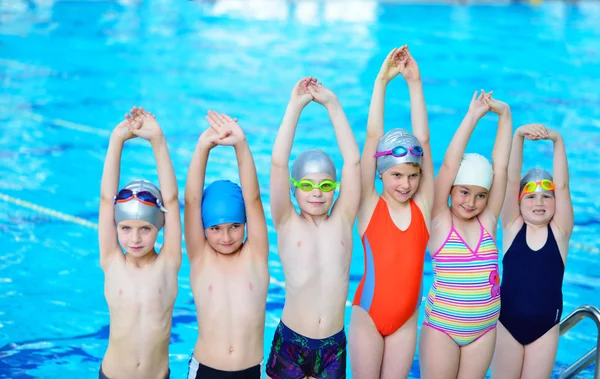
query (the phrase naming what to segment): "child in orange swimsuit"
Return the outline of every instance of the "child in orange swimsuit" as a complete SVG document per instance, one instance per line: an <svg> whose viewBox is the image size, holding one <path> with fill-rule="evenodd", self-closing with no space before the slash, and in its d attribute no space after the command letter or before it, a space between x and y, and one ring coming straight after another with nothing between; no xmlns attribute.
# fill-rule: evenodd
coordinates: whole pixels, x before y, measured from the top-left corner
<svg viewBox="0 0 600 379"><path fill-rule="evenodd" d="M354 298L349 335L352 374L354 378L407 377L412 365L416 345L418 308L420 303L423 266L426 247L429 237L430 210L433 203L433 166L429 142L429 132L421 79L418 67L407 46L392 50L386 59L376 80L369 113L367 136L361 161L362 198L358 216L358 228L363 242L365 261L365 271ZM405 79L409 88L414 135L400 128L393 129L384 135L383 115L386 86L400 72ZM374 186L376 168L383 182L384 190L380 196Z"/></svg>
<svg viewBox="0 0 600 379"><path fill-rule="evenodd" d="M451 141L435 182L435 194L432 218L431 238L428 245L432 260L434 279L426 304L424 325L421 331L419 349L420 374L423 379L444 377L484 379L492 358L496 333L496 326L500 309L500 294L498 268L498 251L495 241L498 217L503 203L506 186L512 127L511 113L508 105L492 98L484 92L478 97L476 90L466 115ZM499 115L497 134L492 154L492 164L484 157L478 154L464 154L467 143L477 123L489 110Z"/></svg>

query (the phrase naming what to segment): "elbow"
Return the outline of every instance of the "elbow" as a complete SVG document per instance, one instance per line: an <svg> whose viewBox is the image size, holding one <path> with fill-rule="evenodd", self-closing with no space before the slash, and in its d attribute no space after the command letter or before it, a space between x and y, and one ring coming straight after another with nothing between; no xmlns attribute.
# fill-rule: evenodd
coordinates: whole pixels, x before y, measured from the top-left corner
<svg viewBox="0 0 600 379"><path fill-rule="evenodd" d="M110 204L114 203L116 194L110 194L103 191L101 193L100 199L102 203L110 203Z"/></svg>

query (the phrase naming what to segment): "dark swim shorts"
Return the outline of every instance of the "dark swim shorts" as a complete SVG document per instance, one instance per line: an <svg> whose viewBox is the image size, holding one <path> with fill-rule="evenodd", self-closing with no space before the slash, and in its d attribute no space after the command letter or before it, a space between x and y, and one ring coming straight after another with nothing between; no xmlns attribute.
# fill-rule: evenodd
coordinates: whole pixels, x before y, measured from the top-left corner
<svg viewBox="0 0 600 379"><path fill-rule="evenodd" d="M322 339L313 339L305 337L295 332L280 322L275 333L269 358L266 367L267 375L273 379L302 379L306 377L313 377L317 379L346 379L346 337L343 329L335 335Z"/></svg>

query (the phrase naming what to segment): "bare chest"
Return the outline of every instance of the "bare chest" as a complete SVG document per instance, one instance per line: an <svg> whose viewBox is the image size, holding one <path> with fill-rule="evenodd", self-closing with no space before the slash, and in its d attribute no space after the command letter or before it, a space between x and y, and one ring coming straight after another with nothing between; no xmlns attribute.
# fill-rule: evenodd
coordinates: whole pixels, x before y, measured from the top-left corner
<svg viewBox="0 0 600 379"><path fill-rule="evenodd" d="M300 225L290 228L290 232L280 235L279 252L288 285L301 285L316 278L328 277L345 279L348 274L352 251L352 240L351 229L347 230L328 224L317 227L313 226Z"/></svg>
<svg viewBox="0 0 600 379"><path fill-rule="evenodd" d="M108 304L112 311L141 310L151 312L164 312L165 309L171 309L177 295L177 279L176 275L168 275L161 267L154 267L150 269L141 271L132 270L125 267L116 267L105 275L105 296Z"/></svg>

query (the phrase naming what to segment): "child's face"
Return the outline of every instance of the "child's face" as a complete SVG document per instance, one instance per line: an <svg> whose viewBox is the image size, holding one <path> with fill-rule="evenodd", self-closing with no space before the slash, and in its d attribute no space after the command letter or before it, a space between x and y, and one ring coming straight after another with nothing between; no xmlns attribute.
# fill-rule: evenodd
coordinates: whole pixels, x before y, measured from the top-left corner
<svg viewBox="0 0 600 379"><path fill-rule="evenodd" d="M312 216L321 216L327 214L332 206L335 190L324 192L318 188L315 188L306 192L298 188L295 188L295 196L300 209L305 213ZM311 174L304 177L302 179L311 180L316 185L325 180L336 180L329 175L320 173L318 174Z"/></svg>
<svg viewBox="0 0 600 379"><path fill-rule="evenodd" d="M387 170L380 176L383 182L384 188L384 192L393 198L400 202L406 202L412 197L417 190L420 182L420 174L421 170L419 165L408 163L402 163L397 165L396 165Z"/></svg>
<svg viewBox="0 0 600 379"><path fill-rule="evenodd" d="M151 251L153 251L159 230L154 225L142 220L125 220L120 222L117 228L117 233L119 242L129 255L136 257L142 257Z"/></svg>
<svg viewBox="0 0 600 379"><path fill-rule="evenodd" d="M555 197L551 194L539 192L527 193L520 201L520 212L525 222L534 225L541 225L548 224L554 215L555 213Z"/></svg>
<svg viewBox="0 0 600 379"><path fill-rule="evenodd" d="M206 237L209 244L217 253L228 255L237 252L242 245L245 231L244 224L236 223L225 223L208 227L210 228L205 229Z"/></svg>
<svg viewBox="0 0 600 379"><path fill-rule="evenodd" d="M477 216L484 210L487 204L488 200L489 191L482 187L471 185L457 185L452 187L451 194L451 210L454 215L462 219L467 220Z"/></svg>

